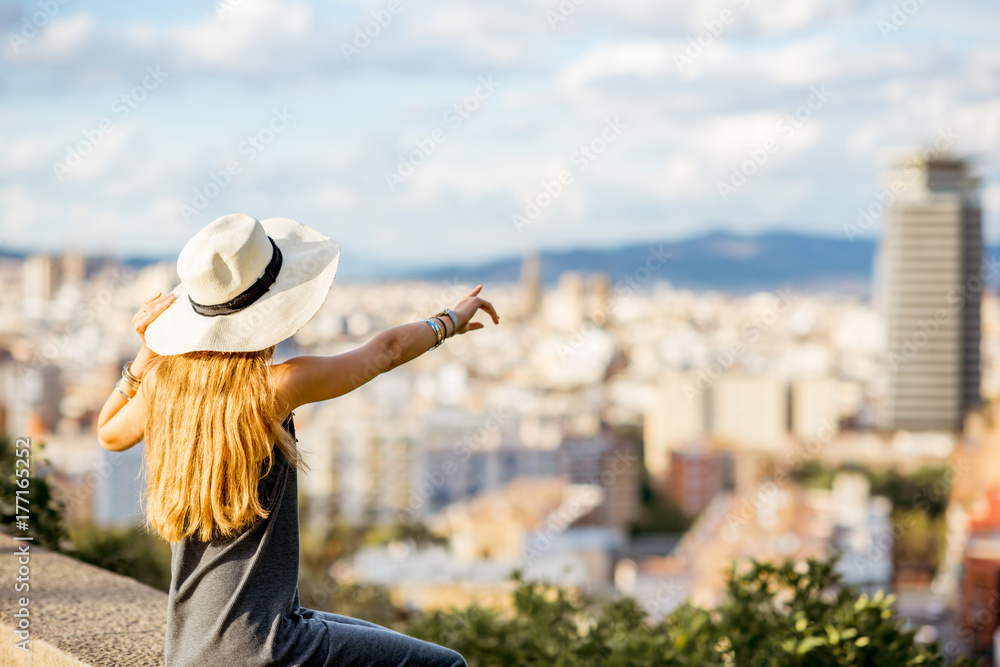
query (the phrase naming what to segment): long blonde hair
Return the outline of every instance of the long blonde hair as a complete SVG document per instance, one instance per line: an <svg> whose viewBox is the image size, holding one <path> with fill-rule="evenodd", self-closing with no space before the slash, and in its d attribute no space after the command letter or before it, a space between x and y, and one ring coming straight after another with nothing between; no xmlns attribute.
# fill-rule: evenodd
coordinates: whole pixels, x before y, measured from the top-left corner
<svg viewBox="0 0 1000 667"><path fill-rule="evenodd" d="M278 405L269 368L275 346L255 352L235 353L202 351L155 357L145 372L144 387L146 391L145 450L147 481L144 497L146 525L172 544L190 538L208 542L216 536L231 537L269 514L258 498L258 480L275 464L272 444L277 447L291 466L307 469L293 438L283 427L283 407Z"/></svg>

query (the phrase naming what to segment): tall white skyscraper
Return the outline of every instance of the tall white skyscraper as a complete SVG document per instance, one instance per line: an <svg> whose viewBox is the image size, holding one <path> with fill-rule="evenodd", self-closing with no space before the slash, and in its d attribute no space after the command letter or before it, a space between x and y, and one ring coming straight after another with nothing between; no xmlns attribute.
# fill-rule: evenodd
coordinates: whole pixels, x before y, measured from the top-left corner
<svg viewBox="0 0 1000 667"><path fill-rule="evenodd" d="M26 301L45 302L49 301L53 298L58 287L59 277L59 265L53 256L45 254L32 254L25 259L22 269L22 296Z"/></svg>
<svg viewBox="0 0 1000 667"><path fill-rule="evenodd" d="M886 389L877 414L878 428L892 430L961 430L966 412L980 404L980 308L984 276L982 270L982 229L978 179L970 175L967 161L946 157L912 159L888 173L884 195L890 199L879 261L879 299L886 325L887 339L885 363Z"/></svg>

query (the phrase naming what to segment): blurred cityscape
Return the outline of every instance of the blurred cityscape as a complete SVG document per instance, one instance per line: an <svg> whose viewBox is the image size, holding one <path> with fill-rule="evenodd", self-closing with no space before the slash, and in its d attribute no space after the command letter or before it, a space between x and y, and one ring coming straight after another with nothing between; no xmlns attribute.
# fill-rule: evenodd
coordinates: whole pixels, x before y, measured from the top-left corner
<svg viewBox="0 0 1000 667"><path fill-rule="evenodd" d="M486 284L483 293L501 313L501 323L455 339L346 396L296 410L296 430L312 470L300 478L303 532L323 537L337 520L363 526L419 522L448 542L424 546L399 541L363 548L335 565L339 578L384 586L398 605L429 609L472 603L500 604L514 570L602 596L633 595L653 616L665 616L686 598L710 606L724 594L724 572L733 560L801 558L839 553L843 579L869 591L894 591L899 612L927 639L956 641L969 653L992 656L1000 580L1000 425L992 398L1000 394L1000 313L994 259L984 254L979 183L964 160L925 154L885 174L884 228L869 300L851 292L800 290L795 284L747 295L677 289L657 271L672 260L655 244L627 275L565 271L553 287L542 282L538 254L525 254L517 282ZM136 264L70 253L0 258L0 431L43 441L71 519L103 526L140 525L142 446L115 454L99 448L92 423L139 341L129 323L141 301L178 283L172 262ZM278 350L276 363L300 354L333 355L358 347L379 331L455 305L475 284L398 280L378 283L337 282L321 312Z"/></svg>

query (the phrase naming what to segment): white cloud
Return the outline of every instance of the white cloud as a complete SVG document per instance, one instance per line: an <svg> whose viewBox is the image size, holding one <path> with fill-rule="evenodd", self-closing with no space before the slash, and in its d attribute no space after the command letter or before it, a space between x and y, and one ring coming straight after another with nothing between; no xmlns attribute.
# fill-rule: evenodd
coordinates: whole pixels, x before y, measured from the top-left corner
<svg viewBox="0 0 1000 667"><path fill-rule="evenodd" d="M982 151L987 150L995 151L1000 150L1000 98L976 103L962 105L953 112L956 128L964 139L963 144L970 150Z"/></svg>
<svg viewBox="0 0 1000 667"><path fill-rule="evenodd" d="M653 190L667 200L682 199L697 199L703 196L707 189L708 183L707 175L701 168L697 160L687 153L674 153L667 157L661 170L655 173L659 188Z"/></svg>
<svg viewBox="0 0 1000 667"><path fill-rule="evenodd" d="M755 2L751 4L750 10L755 26L764 33L776 33L800 29L812 24L822 17L844 13L857 3L847 1L813 0L771 0L767 2Z"/></svg>
<svg viewBox="0 0 1000 667"><path fill-rule="evenodd" d="M11 184L0 188L0 218L3 222L2 232L4 244L17 245L30 243L30 229L39 222L40 208L36 195L22 184Z"/></svg>
<svg viewBox="0 0 1000 667"><path fill-rule="evenodd" d="M772 113L758 113L718 115L710 117L688 132L690 149L715 166L728 166L745 158L747 150L761 146L767 140L776 138L778 117Z"/></svg>
<svg viewBox="0 0 1000 667"><path fill-rule="evenodd" d="M34 171L48 169L51 157L60 147L52 137L48 135L18 133L10 137L0 137L0 174L5 175L23 174Z"/></svg>
<svg viewBox="0 0 1000 667"><path fill-rule="evenodd" d="M432 47L435 51L448 50L465 60L500 67L515 63L522 57L530 44L528 40L546 37L543 22L530 20L539 16L520 4L511 2L502 5L461 3L437 4L422 13L417 19L400 26L402 34L391 40L395 43L401 41L409 46Z"/></svg>
<svg viewBox="0 0 1000 667"><path fill-rule="evenodd" d="M94 15L88 12L82 12L67 18L56 15L40 33L23 44L14 45L9 39L4 40L4 56L11 61L38 64L66 63L80 56L83 51L94 44L97 33L97 25Z"/></svg>
<svg viewBox="0 0 1000 667"><path fill-rule="evenodd" d="M453 193L468 199L476 199L493 195L510 195L521 190L539 189L543 174L534 170L526 171L522 165L508 163L494 163L470 170L466 165L437 159L420 167L397 191L395 196L400 200L416 203L425 203Z"/></svg>
<svg viewBox="0 0 1000 667"><path fill-rule="evenodd" d="M358 203L361 199L358 192L354 188L336 185L332 185L325 188L319 193L318 198L319 202L324 206L333 209L337 209L348 208Z"/></svg>
<svg viewBox="0 0 1000 667"><path fill-rule="evenodd" d="M142 168L150 165L140 165L136 155L139 137L138 126L134 123L125 123L102 135L100 142L95 145L85 140L76 145L87 145L91 146L87 154L80 159L80 163L65 174L63 180L68 183L100 182L117 185L111 194L118 195L123 194L129 190L118 185L118 179L107 180L114 171L132 181L138 177Z"/></svg>
<svg viewBox="0 0 1000 667"><path fill-rule="evenodd" d="M653 40L643 40L598 45L563 70L559 78L561 86L568 90L576 89L606 78L636 75L648 77L662 75L670 72L675 68L670 47L666 43Z"/></svg>
<svg viewBox="0 0 1000 667"><path fill-rule="evenodd" d="M851 130L848 136L846 144L850 153L857 156L870 155L872 151L877 144L884 131L882 122L878 120L867 122L858 127Z"/></svg>
<svg viewBox="0 0 1000 667"><path fill-rule="evenodd" d="M159 37L174 54L173 58L179 67L187 69L216 68L222 71L259 71L276 65L287 65L296 60L302 65L309 66L319 49L315 49L320 35L314 30L316 19L311 9L306 5L275 0L242 0L223 20L213 13L193 25L178 25L170 27Z"/></svg>
<svg viewBox="0 0 1000 667"><path fill-rule="evenodd" d="M571 15L571 20L578 21L589 18L604 25L610 24L646 31L654 28L659 32L668 31L675 34L686 32L693 33L706 29L706 22L719 20L725 10L731 12L732 18L725 28L725 33L748 34L777 34L807 29L823 20L848 15L865 7L864 0L770 0L766 2L751 0L702 0L696 3L679 0L592 0Z"/></svg>
<svg viewBox="0 0 1000 667"><path fill-rule="evenodd" d="M995 213L1000 212L1000 183L990 185L983 190L982 201L984 210L990 213Z"/></svg>
<svg viewBox="0 0 1000 667"><path fill-rule="evenodd" d="M559 88L570 94L619 91L621 82L637 79L640 83L627 89L646 95L662 89L649 85L655 81L681 81L708 85L715 82L751 82L789 87L802 87L848 79L872 77L915 71L930 62L929 58L908 53L893 46L857 47L846 46L830 38L798 39L786 44L772 44L747 47L721 39L706 46L700 51L689 51L685 45L676 41L632 40L599 44L563 68L559 75Z"/></svg>
<svg viewBox="0 0 1000 667"><path fill-rule="evenodd" d="M341 52L341 42L351 43L356 29L373 20L367 10L332 24L302 0L242 0L221 18L209 8L201 18L158 25L144 20L131 21L113 29L99 27L90 12L55 17L38 38L30 41L19 54L6 47L5 56L11 64L57 65L74 70L122 68L137 61L158 63L182 71L273 78L316 75L368 66L412 70L415 65L451 71L487 67L499 72L509 67L531 72L555 64L547 54L553 42L566 33L549 31L544 12L558 10L558 4L539 0L513 1L500 5L457 3L441 3L425 7L406 5L349 64ZM824 18L847 13L860 3L850 0L778 0L768 3L754 3L749 0L718 0L709 3L655 2L648 0L602 0L578 8L572 19L619 26L619 32L646 32L655 27L671 46L669 55L655 41L599 52L616 60L617 73L657 75L671 59L665 59L724 10L732 11L738 19L721 34L717 43L755 31L769 33L801 29ZM795 62L786 63L783 75L814 80L795 69Z"/></svg>
<svg viewBox="0 0 1000 667"><path fill-rule="evenodd" d="M339 53L309 6L300 2L284 2L280 0L242 0L223 20L212 11L193 21L159 25L143 20L130 22L114 29L98 26L92 13L82 12L68 17L56 16L39 36L15 51L8 46L4 55L11 64L59 66L52 73L76 73L66 83L80 85L93 78L94 72L125 71L137 63L156 63L171 71L240 74L266 78L312 72L335 54L341 63Z"/></svg>

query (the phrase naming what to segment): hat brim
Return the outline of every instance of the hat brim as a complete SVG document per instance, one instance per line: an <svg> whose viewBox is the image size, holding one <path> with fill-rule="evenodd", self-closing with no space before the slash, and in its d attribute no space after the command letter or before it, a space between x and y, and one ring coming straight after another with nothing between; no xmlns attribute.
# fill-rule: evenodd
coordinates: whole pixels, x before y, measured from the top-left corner
<svg viewBox="0 0 1000 667"><path fill-rule="evenodd" d="M275 242L282 254L282 265L275 281L264 295L243 310L230 314L210 317L199 314L192 307L187 291L182 282L172 291L176 298L145 330L145 341L150 350L163 356L196 351L247 352L265 349L292 336L316 314L327 297L339 265L340 245L319 232L297 221L285 218L271 218L260 221L265 231Z"/></svg>

